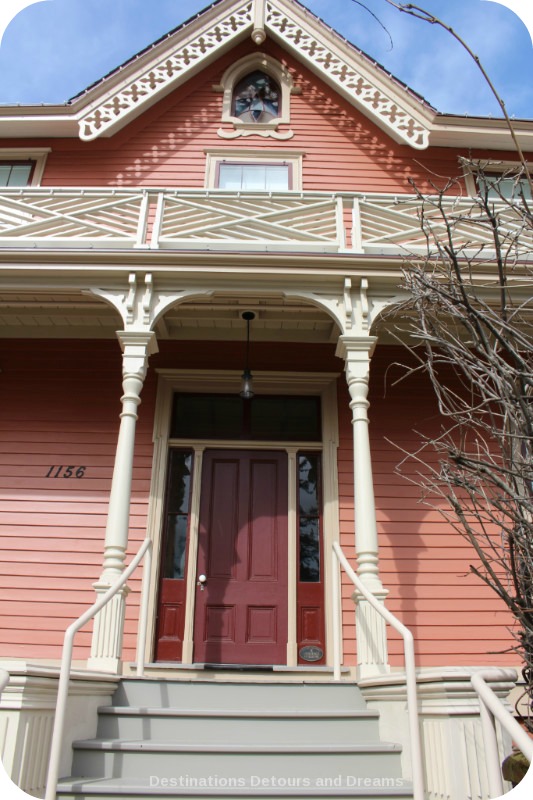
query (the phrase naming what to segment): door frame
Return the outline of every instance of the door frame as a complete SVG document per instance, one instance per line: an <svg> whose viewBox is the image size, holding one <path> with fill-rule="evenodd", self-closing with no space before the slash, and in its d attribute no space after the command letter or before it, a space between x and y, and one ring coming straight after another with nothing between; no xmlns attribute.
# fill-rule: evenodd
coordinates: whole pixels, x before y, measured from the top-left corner
<svg viewBox="0 0 533 800"><path fill-rule="evenodd" d="M277 395L313 395L321 397L322 442L248 442L229 440L179 440L170 438L172 400L175 392L229 393L238 391L241 375L236 371L172 370L159 368L154 428L154 447L147 527L147 536L153 541L153 553L146 651L144 655L146 663L152 662L155 643L159 577L168 449L172 446L188 448L194 452L194 462L190 514L184 638L181 665L193 664L193 636L202 464L205 449L244 449L286 451L288 458L288 629L287 666L296 668L298 662L297 643L297 506L296 487L298 450L311 450L323 452L323 511L324 595L326 630L326 662L332 664L332 640L331 563L330 554L333 542L339 540L339 520L337 455L338 443L337 380L340 373L304 373L254 372L254 386L257 393Z"/></svg>

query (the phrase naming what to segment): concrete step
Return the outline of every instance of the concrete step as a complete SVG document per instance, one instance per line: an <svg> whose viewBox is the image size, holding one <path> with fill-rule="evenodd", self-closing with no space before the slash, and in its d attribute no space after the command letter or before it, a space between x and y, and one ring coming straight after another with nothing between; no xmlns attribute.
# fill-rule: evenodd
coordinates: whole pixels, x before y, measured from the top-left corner
<svg viewBox="0 0 533 800"><path fill-rule="evenodd" d="M113 706L169 707L217 710L290 710L296 712L310 709L347 710L367 710L360 689L354 683L337 683L289 682L285 683L204 681L160 680L125 678L120 682L113 699Z"/></svg>
<svg viewBox="0 0 533 800"><path fill-rule="evenodd" d="M355 800L412 800L412 789L410 784L400 779L383 779L379 781L359 778L353 775L340 775L329 779L323 778L320 784L305 778L291 780L289 785L283 785L282 779L261 782L257 780L248 786L240 779L227 785L222 778L216 783L206 778L201 782L195 782L191 777L179 776L169 783L155 778L151 781L110 778L102 780L86 780L80 779L63 781L58 796L61 800L123 800L127 798L134 800L150 800L154 798L178 798L182 800L211 800L216 797L225 800L253 800L258 797L267 800L310 800L314 798L322 800L337 800L341 798L351 798Z"/></svg>
<svg viewBox="0 0 533 800"><path fill-rule="evenodd" d="M355 744L379 740L377 712L370 711L308 710L295 712L264 710L258 711L198 710L194 709L152 708L113 706L100 708L97 737L101 739L120 739L155 740L185 744L195 741L213 744L222 741L228 744L237 744L252 741L256 744L320 744L326 741L330 745Z"/></svg>
<svg viewBox="0 0 533 800"><path fill-rule="evenodd" d="M345 745L330 746L326 741L321 745L254 745L200 744L180 745L164 742L110 740L95 740L74 743L73 774L85 777L120 776L126 778L148 778L153 775L169 779L186 774L198 780L208 774L226 778L256 776L262 779L275 775L283 777L300 776L314 779L348 773L372 778L401 777L400 746L393 744Z"/></svg>
<svg viewBox="0 0 533 800"><path fill-rule="evenodd" d="M401 748L396 744L379 742L377 713L367 710L358 687L353 684L302 682L273 683L242 681L141 680L134 678L121 680L110 707L100 708L97 738L74 743L73 775L59 782L58 800L108 800L128 797L137 800L160 797L202 800L206 798L231 798L238 800L260 797L281 800L318 797L324 800L347 797L369 800L412 799L412 788L401 775Z"/></svg>

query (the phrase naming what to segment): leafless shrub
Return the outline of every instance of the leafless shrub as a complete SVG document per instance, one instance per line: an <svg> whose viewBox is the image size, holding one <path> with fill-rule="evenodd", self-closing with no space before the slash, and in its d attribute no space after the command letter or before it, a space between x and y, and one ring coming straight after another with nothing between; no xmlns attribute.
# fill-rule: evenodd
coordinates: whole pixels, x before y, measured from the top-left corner
<svg viewBox="0 0 533 800"><path fill-rule="evenodd" d="M442 428L438 437L423 440L418 452L405 457L419 461L417 482L457 530L470 541L479 559L470 569L499 595L515 617L516 650L523 661L528 696L533 699L533 224L530 179L521 169L494 176L485 164L471 162L465 166L475 178L478 193L467 201L456 193L452 181L429 197L419 194L420 222L427 244L427 253L407 258L403 272L403 286L410 298L394 315L394 322L415 359L415 366L406 366L406 375L419 370L428 376L441 413ZM526 724L533 732L533 719Z"/></svg>

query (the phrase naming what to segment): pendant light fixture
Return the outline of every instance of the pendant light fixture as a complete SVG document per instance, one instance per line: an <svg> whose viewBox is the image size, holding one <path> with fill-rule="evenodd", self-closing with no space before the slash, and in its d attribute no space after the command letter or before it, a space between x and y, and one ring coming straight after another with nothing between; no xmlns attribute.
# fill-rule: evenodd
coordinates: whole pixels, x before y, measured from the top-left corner
<svg viewBox="0 0 533 800"><path fill-rule="evenodd" d="M250 322L255 319L255 313L251 311L246 311L241 314L242 319L246 321L247 327L246 346L245 367L241 379L241 386L240 397L244 399L250 399L254 396L252 381L253 381L253 377L249 368L249 357L250 335Z"/></svg>

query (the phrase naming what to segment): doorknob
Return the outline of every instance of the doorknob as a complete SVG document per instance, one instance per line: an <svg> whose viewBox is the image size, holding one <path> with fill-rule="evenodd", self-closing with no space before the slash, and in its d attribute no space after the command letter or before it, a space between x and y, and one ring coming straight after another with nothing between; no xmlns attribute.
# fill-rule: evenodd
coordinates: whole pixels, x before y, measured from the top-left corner
<svg viewBox="0 0 533 800"><path fill-rule="evenodd" d="M201 587L202 592L207 581L207 577L203 574L200 574L198 578L197 585Z"/></svg>

